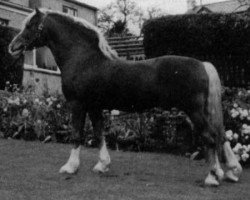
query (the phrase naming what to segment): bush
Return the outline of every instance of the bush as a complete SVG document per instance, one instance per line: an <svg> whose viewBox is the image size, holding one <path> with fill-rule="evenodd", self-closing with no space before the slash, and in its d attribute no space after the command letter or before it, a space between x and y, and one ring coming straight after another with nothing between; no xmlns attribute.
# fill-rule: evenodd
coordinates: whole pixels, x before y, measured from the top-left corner
<svg viewBox="0 0 250 200"><path fill-rule="evenodd" d="M5 87L5 83L8 81L12 84L17 84L21 86L22 82L23 74L23 70L24 56L22 56L17 59L12 57L8 52L8 46L11 41L13 38L18 32L18 31L9 27L0 26L0 78L1 76L0 83L0 88L2 91Z"/></svg>
<svg viewBox="0 0 250 200"><path fill-rule="evenodd" d="M184 55L194 57L198 57L202 55L244 55L249 56L250 52L250 38L248 37L250 33L250 21L248 15L230 14L224 14L215 13L211 14L190 14L169 16L153 19L146 22L143 29L144 37L144 43L145 53L148 58L156 57L164 55Z"/></svg>
<svg viewBox="0 0 250 200"><path fill-rule="evenodd" d="M146 151L155 152L171 152L183 155L194 150L201 149L198 143L194 145L189 119L184 113L174 108L169 111L165 111L158 109L153 109L140 115L136 114L126 114L115 117L110 116L108 112L104 114L106 118L105 122L106 138L109 147L118 150ZM72 138L71 116L67 105L64 98L59 95L47 95L43 97L39 97L29 92L25 91L21 92L17 90L12 93L1 91L0 108L0 136L4 138L10 138L30 140L40 140L44 142L51 141L65 143L70 143ZM249 155L250 151L250 92L244 89L228 88L223 88L223 100L224 122L226 129L226 138L230 141L234 151L240 161L244 163L250 163ZM85 125L85 136L82 141L83 145L97 147L99 144L99 138L93 133L93 129L90 120L87 118Z"/></svg>
<svg viewBox="0 0 250 200"><path fill-rule="evenodd" d="M237 156L239 160L243 162L250 163L249 155L250 153L250 90L241 89L237 88L229 89L231 88L225 88L223 98L224 120L225 125L226 129L226 137L231 143L234 152Z"/></svg>

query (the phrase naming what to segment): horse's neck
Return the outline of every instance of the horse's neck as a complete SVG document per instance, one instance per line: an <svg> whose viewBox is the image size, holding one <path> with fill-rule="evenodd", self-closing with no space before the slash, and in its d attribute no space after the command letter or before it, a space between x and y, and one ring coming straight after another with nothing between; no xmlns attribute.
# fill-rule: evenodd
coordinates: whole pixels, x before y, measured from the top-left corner
<svg viewBox="0 0 250 200"><path fill-rule="evenodd" d="M63 27L55 28L52 26L49 30L50 33L49 40L50 41L48 45L55 59L57 64L62 72L66 70L70 67L71 68L76 67L80 67L80 66L75 65L80 63L82 64L89 60L89 59L94 57L103 58L99 50L94 48L89 41L85 41L83 36L81 37L80 35L68 30ZM66 66L70 64L73 66ZM93 62L95 61L94 59Z"/></svg>

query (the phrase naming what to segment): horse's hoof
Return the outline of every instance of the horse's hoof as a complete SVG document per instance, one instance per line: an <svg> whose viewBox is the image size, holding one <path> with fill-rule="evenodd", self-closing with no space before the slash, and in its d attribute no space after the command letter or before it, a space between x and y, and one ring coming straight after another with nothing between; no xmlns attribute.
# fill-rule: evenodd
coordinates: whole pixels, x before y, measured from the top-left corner
<svg viewBox="0 0 250 200"><path fill-rule="evenodd" d="M236 182L240 181L239 180L239 178L242 172L242 168L240 164L237 165L237 166L230 169L225 173L225 179L229 181Z"/></svg>
<svg viewBox="0 0 250 200"><path fill-rule="evenodd" d="M223 180L224 176L224 171L221 169L217 169L216 171L216 175L219 181Z"/></svg>
<svg viewBox="0 0 250 200"><path fill-rule="evenodd" d="M59 173L62 173L73 174L77 173L79 166L79 164L78 163L72 164L74 163L68 164L68 163L66 164L60 168Z"/></svg>
<svg viewBox="0 0 250 200"><path fill-rule="evenodd" d="M93 172L98 173L104 173L109 171L109 169L108 165L103 164L101 161L97 161L99 162L94 166L93 171Z"/></svg>
<svg viewBox="0 0 250 200"><path fill-rule="evenodd" d="M204 182L205 185L208 186L215 186L213 187L219 186L219 182L213 174L209 173Z"/></svg>

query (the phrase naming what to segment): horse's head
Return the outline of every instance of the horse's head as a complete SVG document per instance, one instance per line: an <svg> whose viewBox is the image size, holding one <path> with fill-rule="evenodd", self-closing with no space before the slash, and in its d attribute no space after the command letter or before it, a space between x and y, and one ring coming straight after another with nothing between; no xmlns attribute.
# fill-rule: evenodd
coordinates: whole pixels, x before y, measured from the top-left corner
<svg viewBox="0 0 250 200"><path fill-rule="evenodd" d="M9 45L9 53L13 56L17 56L21 54L26 50L31 50L35 48L40 47L45 45L45 38L43 32L43 25L45 17L45 14L40 11L39 9L35 9L35 11L29 15L25 21L24 22L22 29L19 34L15 37Z"/></svg>

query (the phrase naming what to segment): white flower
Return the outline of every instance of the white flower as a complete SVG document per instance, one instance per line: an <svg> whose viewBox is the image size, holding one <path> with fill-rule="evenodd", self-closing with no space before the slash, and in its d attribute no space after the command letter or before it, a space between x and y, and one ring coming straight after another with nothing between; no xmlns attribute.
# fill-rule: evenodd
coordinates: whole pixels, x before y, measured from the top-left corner
<svg viewBox="0 0 250 200"><path fill-rule="evenodd" d="M57 107L58 109L62 107L61 106L60 104L57 104Z"/></svg>
<svg viewBox="0 0 250 200"><path fill-rule="evenodd" d="M243 124L242 127L244 129L246 129L248 127L247 124Z"/></svg>
<svg viewBox="0 0 250 200"><path fill-rule="evenodd" d="M8 110L6 106L3 110L4 112L8 112L6 111Z"/></svg>
<svg viewBox="0 0 250 200"><path fill-rule="evenodd" d="M54 97L51 97L51 99L52 101L56 101L58 99Z"/></svg>
<svg viewBox="0 0 250 200"><path fill-rule="evenodd" d="M249 156L249 154L247 153L243 153L241 156L241 158L244 162L248 160Z"/></svg>
<svg viewBox="0 0 250 200"><path fill-rule="evenodd" d="M239 136L236 132L235 134L234 132L233 137L235 140L238 140Z"/></svg>
<svg viewBox="0 0 250 200"><path fill-rule="evenodd" d="M37 121L37 124L41 124L42 122L39 118Z"/></svg>
<svg viewBox="0 0 250 200"><path fill-rule="evenodd" d="M29 113L28 109L24 108L22 112L22 116L24 117L28 117Z"/></svg>
<svg viewBox="0 0 250 200"><path fill-rule="evenodd" d="M20 100L18 96L15 100L13 100L10 98L7 100L9 104L13 104L20 105Z"/></svg>
<svg viewBox="0 0 250 200"><path fill-rule="evenodd" d="M226 137L228 140L232 140L233 138L233 134L232 130L229 130L225 132Z"/></svg>
<svg viewBox="0 0 250 200"><path fill-rule="evenodd" d="M233 152L237 154L239 154L239 152L242 148L242 145L239 143L238 142L234 148L233 147Z"/></svg>
<svg viewBox="0 0 250 200"><path fill-rule="evenodd" d="M51 101L51 98L47 98L46 101L49 102Z"/></svg>
<svg viewBox="0 0 250 200"><path fill-rule="evenodd" d="M231 114L232 118L236 118L239 114L239 113L240 112L236 111Z"/></svg>
<svg viewBox="0 0 250 200"><path fill-rule="evenodd" d="M13 104L13 100L12 99L8 99L7 103L8 101L8 104Z"/></svg>
<svg viewBox="0 0 250 200"><path fill-rule="evenodd" d="M39 103L40 102L38 98L37 97L34 101L35 103Z"/></svg>
<svg viewBox="0 0 250 200"><path fill-rule="evenodd" d="M250 152L250 143L248 146L247 144L246 152Z"/></svg>
<svg viewBox="0 0 250 200"><path fill-rule="evenodd" d="M27 100L25 98L23 101L23 104L26 104L27 102Z"/></svg>
<svg viewBox="0 0 250 200"><path fill-rule="evenodd" d="M249 138L248 134L246 137L245 135L245 139L248 140Z"/></svg>
<svg viewBox="0 0 250 200"><path fill-rule="evenodd" d="M235 102L233 105L234 108L237 108L238 106L237 102L236 104Z"/></svg>
<svg viewBox="0 0 250 200"><path fill-rule="evenodd" d="M248 112L245 108L244 110L241 110L240 115L241 118L244 118L248 116Z"/></svg>

